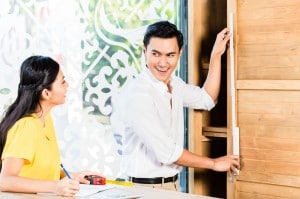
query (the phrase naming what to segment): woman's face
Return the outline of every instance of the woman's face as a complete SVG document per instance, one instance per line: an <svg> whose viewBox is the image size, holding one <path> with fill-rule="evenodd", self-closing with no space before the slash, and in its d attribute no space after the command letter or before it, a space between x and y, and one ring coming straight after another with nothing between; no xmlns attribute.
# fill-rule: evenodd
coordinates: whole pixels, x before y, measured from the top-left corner
<svg viewBox="0 0 300 199"><path fill-rule="evenodd" d="M49 94L48 102L53 105L56 105L63 104L65 101L67 90L67 88L69 85L67 81L66 81L63 73L60 68L56 78L51 87L51 90L48 90Z"/></svg>

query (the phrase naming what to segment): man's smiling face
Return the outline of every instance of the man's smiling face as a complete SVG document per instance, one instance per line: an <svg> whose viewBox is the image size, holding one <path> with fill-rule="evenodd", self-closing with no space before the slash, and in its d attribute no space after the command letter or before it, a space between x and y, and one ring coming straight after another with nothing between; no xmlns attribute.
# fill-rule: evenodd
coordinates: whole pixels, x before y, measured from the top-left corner
<svg viewBox="0 0 300 199"><path fill-rule="evenodd" d="M179 48L176 37L168 38L166 38L152 37L149 42L148 47L144 47L144 52L147 66L152 73L158 80L164 82L165 84L169 84L170 78L177 66L177 64L181 54L181 50L179 50Z"/></svg>

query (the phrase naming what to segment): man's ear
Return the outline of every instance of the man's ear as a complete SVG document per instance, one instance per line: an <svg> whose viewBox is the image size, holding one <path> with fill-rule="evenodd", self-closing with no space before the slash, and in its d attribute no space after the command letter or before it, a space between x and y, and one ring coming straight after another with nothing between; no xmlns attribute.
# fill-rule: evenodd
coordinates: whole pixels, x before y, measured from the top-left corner
<svg viewBox="0 0 300 199"><path fill-rule="evenodd" d="M183 51L183 48L181 48L179 54L179 56L181 56Z"/></svg>
<svg viewBox="0 0 300 199"><path fill-rule="evenodd" d="M147 51L146 47L143 47L143 52L145 56L146 53L146 49Z"/></svg>

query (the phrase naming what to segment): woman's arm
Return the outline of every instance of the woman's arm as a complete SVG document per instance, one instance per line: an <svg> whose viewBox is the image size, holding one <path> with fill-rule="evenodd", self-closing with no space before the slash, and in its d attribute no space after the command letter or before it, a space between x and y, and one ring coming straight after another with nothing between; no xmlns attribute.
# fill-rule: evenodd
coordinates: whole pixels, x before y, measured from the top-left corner
<svg viewBox="0 0 300 199"><path fill-rule="evenodd" d="M5 158L2 162L2 169L0 175L0 191L14 192L31 193L48 192L52 192L58 195L67 196L74 196L79 190L79 181L76 179L70 179L64 178L60 181L44 180L40 180L22 177L18 176L19 173L24 163L24 159L18 158Z"/></svg>

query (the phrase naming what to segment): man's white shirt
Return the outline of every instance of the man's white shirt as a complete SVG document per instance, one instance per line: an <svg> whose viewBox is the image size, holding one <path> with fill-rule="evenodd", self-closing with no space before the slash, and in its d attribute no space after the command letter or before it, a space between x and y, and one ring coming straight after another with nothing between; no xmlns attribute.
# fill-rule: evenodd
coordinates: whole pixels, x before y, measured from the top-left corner
<svg viewBox="0 0 300 199"><path fill-rule="evenodd" d="M148 178L157 177L169 177L179 173L181 168L179 165L174 164L183 152L184 138L184 107L207 110L212 109L215 105L212 99L205 90L200 87L186 84L183 80L173 75L170 81L172 89L172 93L168 92L167 85L162 82L157 80L152 74L147 67L134 79L123 88L122 91L112 96L112 102L113 110L110 118L114 135L121 137L122 147L121 170L126 175L132 177Z"/></svg>

